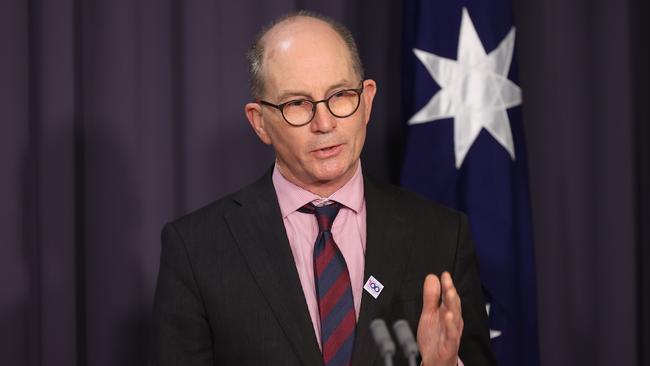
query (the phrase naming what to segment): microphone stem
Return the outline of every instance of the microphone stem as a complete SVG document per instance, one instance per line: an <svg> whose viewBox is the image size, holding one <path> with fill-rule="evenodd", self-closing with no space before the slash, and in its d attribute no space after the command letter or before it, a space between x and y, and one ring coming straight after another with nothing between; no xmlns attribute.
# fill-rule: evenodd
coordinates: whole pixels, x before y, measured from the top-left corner
<svg viewBox="0 0 650 366"><path fill-rule="evenodd" d="M392 357L390 354L388 354L384 356L384 366L393 366L393 362Z"/></svg>
<svg viewBox="0 0 650 366"><path fill-rule="evenodd" d="M408 360L409 366L417 366L417 364L416 355L412 355L408 357Z"/></svg>

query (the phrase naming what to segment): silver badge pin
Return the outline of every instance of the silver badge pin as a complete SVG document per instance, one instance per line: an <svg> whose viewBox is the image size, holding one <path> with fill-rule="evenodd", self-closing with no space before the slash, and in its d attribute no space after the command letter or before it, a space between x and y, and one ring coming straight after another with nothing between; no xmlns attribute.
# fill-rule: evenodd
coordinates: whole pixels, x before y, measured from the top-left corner
<svg viewBox="0 0 650 366"><path fill-rule="evenodd" d="M384 287L378 280L371 275L367 281L364 286L364 288L373 298L377 299Z"/></svg>

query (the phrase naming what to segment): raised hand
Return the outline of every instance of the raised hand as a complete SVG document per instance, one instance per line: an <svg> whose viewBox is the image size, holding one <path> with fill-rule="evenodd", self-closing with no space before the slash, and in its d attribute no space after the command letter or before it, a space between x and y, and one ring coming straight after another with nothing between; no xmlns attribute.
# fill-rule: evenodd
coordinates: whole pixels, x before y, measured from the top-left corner
<svg viewBox="0 0 650 366"><path fill-rule="evenodd" d="M417 341L422 357L422 366L455 366L458 361L458 353L463 327L463 322L461 310L461 300L455 288L449 272L444 272L440 280L436 275L430 274L425 278L423 293L423 307L417 331Z"/></svg>

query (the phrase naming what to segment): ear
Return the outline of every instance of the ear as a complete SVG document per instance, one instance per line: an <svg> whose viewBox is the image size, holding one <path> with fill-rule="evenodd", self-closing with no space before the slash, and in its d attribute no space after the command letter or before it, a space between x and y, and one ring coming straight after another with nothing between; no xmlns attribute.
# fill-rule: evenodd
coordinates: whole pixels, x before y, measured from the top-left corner
<svg viewBox="0 0 650 366"><path fill-rule="evenodd" d="M373 79L368 79L364 81L364 88L362 96L363 101L363 105L365 116L365 124L369 123L370 114L371 116L372 105L377 89L376 83Z"/></svg>
<svg viewBox="0 0 650 366"><path fill-rule="evenodd" d="M247 103L245 106L245 113L248 120L251 126L261 141L268 145L272 143L270 136L265 129L262 113L261 105L257 103Z"/></svg>

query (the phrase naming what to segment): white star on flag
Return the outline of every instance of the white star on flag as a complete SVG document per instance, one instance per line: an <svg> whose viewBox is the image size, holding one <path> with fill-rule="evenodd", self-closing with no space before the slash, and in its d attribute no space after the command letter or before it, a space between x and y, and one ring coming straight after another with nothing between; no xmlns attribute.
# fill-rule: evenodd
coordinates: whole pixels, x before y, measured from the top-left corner
<svg viewBox="0 0 650 366"><path fill-rule="evenodd" d="M522 104L521 89L507 78L513 54L515 35L514 26L497 47L487 55L466 8L463 9L458 46L458 60L451 60L416 48L412 49L416 56L424 65L432 77L441 88L421 110L411 117L408 124L418 124L446 118L454 117L454 139L456 167L460 168L470 148L479 134L482 128L486 129L500 145L504 147L514 161L515 149L508 116L506 109Z"/></svg>
<svg viewBox="0 0 650 366"><path fill-rule="evenodd" d="M490 339L493 339L499 337L502 333L501 331L497 330L490 329L489 331L490 335ZM486 311L489 319L489 317L491 304L490 303L486 303Z"/></svg>

